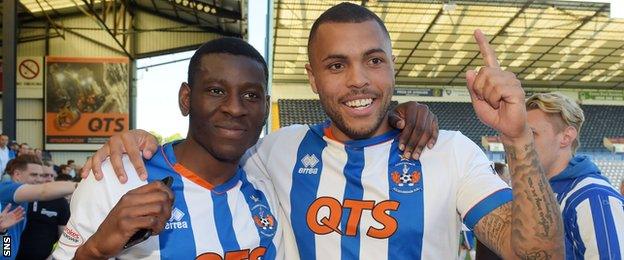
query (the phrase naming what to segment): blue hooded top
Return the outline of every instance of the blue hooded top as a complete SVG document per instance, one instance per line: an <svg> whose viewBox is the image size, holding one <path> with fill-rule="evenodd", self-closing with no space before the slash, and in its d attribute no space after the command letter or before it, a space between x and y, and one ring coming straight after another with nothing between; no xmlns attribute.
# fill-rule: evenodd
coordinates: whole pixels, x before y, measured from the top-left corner
<svg viewBox="0 0 624 260"><path fill-rule="evenodd" d="M576 155L570 161L565 169L559 174L550 179L551 186L561 207L565 234L566 259L622 259L624 247L624 198L615 189L588 156L582 155Z"/></svg>

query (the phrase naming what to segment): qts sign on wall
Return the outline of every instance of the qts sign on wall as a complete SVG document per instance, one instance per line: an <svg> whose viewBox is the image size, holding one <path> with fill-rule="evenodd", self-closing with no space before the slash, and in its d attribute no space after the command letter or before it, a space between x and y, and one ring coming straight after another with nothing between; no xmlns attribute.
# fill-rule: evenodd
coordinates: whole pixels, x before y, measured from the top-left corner
<svg viewBox="0 0 624 260"><path fill-rule="evenodd" d="M46 139L46 149L79 149L90 150L96 148L114 134L129 129L129 67L127 58L86 58L46 57L46 121L45 125Z"/></svg>

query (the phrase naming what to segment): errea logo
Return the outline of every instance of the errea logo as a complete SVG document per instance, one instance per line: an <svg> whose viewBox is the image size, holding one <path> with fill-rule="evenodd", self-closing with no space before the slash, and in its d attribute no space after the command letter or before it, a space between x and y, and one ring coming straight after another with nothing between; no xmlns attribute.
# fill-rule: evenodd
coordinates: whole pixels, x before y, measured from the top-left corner
<svg viewBox="0 0 624 260"><path fill-rule="evenodd" d="M165 229L184 229L188 228L188 225L186 221L182 221L182 220L185 215L185 213L179 209L174 207L172 211L170 219L168 221L165 226Z"/></svg>
<svg viewBox="0 0 624 260"><path fill-rule="evenodd" d="M316 166L319 162L319 160L316 156L315 154L306 154L300 161L303 166L298 169L298 173L301 174L309 174L314 175L318 173L318 168L316 168Z"/></svg>

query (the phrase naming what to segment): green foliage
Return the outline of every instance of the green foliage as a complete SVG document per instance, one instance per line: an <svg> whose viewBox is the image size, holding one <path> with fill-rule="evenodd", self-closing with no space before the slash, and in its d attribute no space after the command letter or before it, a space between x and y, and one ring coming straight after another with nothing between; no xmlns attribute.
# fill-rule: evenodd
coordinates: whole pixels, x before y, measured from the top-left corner
<svg viewBox="0 0 624 260"><path fill-rule="evenodd" d="M178 133L176 133L172 135L167 137L164 139L164 143L168 143L174 141L182 139L184 139L184 137L180 134Z"/></svg>
<svg viewBox="0 0 624 260"><path fill-rule="evenodd" d="M159 144L163 144L178 140L182 139L186 138L179 133L176 133L167 137L162 136L162 135L155 131L149 131L151 134L155 136Z"/></svg>
<svg viewBox="0 0 624 260"><path fill-rule="evenodd" d="M162 144L163 143L163 139L162 135L161 135L158 133L154 131L149 131L149 133L153 135L157 140L159 144Z"/></svg>

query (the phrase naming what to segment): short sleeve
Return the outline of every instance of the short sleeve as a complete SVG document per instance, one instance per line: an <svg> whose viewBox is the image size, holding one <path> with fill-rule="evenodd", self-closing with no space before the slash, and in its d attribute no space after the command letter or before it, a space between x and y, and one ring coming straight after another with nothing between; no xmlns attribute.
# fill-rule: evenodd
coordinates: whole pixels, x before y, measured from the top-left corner
<svg viewBox="0 0 624 260"><path fill-rule="evenodd" d="M87 241L97 230L110 211L116 204L122 196L130 190L146 183L139 180L136 172L125 155L123 159L125 171L127 172L128 182L124 184L120 184L113 170L109 160L105 161L102 166L102 171L104 175L103 179L100 181L95 180L93 173L89 173L88 177L81 182L73 193L70 205L70 209L71 215L63 232L58 242L58 246L52 255L54 259L73 259L77 249Z"/></svg>
<svg viewBox="0 0 624 260"><path fill-rule="evenodd" d="M4 204L8 203L17 204L15 201L15 194L18 188L19 188L25 184L18 183L11 181L6 181L1 183L0 184L0 201Z"/></svg>
<svg viewBox="0 0 624 260"><path fill-rule="evenodd" d="M484 153L476 144L460 133L457 133L453 144L457 166L461 174L458 185L457 198L458 211L461 215L467 227L473 230L478 221L483 217L504 204L512 200L512 193L510 188L496 173L492 164Z"/></svg>

